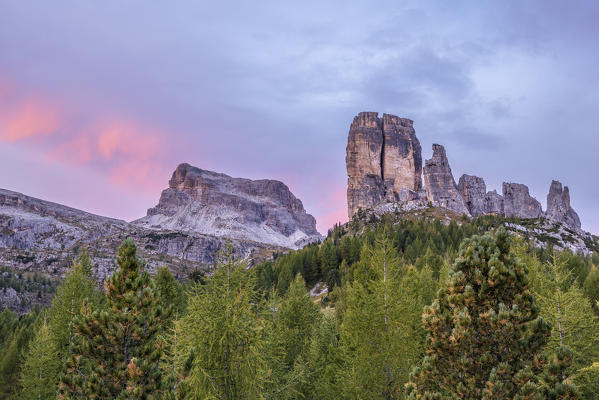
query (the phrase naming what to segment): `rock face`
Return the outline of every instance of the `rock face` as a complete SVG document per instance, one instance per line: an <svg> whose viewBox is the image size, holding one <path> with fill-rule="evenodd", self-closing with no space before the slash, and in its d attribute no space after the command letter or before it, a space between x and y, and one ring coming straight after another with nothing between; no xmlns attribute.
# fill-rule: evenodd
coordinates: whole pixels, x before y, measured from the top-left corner
<svg viewBox="0 0 599 400"><path fill-rule="evenodd" d="M123 240L128 237L134 240L142 257L147 261L149 271L153 271L159 266L167 264L175 275L183 277L190 271L196 269L207 269L215 260L215 256L224 246L226 239L209 235L195 234L162 229L148 229L119 220L96 215L62 205L38 199L15 192L0 189L0 266L7 267L13 271L28 272L35 272L54 278L61 277L70 266L74 254L82 247L89 247L96 276L100 279L107 277L113 270L116 250ZM282 248L251 241L232 239L231 243L237 256L247 258L251 261L254 256L271 248L282 250Z"/></svg>
<svg viewBox="0 0 599 400"><path fill-rule="evenodd" d="M538 218L544 215L543 213L541 205L536 199L530 196L528 187L525 185L517 183L510 183L504 182L503 185L504 211L506 217L529 218Z"/></svg>
<svg viewBox="0 0 599 400"><path fill-rule="evenodd" d="M504 212L503 197L495 191L486 192L486 185L483 178L465 174L460 177L458 184L458 188L472 216L490 215L493 214L503 215Z"/></svg>
<svg viewBox="0 0 599 400"><path fill-rule="evenodd" d="M485 206L486 186L484 180L479 177L465 174L460 177L458 184L458 188L462 196L471 215L476 216L483 215L485 212Z"/></svg>
<svg viewBox="0 0 599 400"><path fill-rule="evenodd" d="M428 199L433 205L446 208L460 214L470 215L466 202L457 188L451 171L444 147L435 143L433 146L433 155L431 159L426 160L424 168L424 180Z"/></svg>
<svg viewBox="0 0 599 400"><path fill-rule="evenodd" d="M484 204L483 215L504 215L505 211L504 206L504 200L502 196L498 194L496 190L494 190L486 193L484 200Z"/></svg>
<svg viewBox="0 0 599 400"><path fill-rule="evenodd" d="M549 192L547 196L547 210L545 214L546 218L553 221L563 223L568 227L575 230L580 230L581 226L580 220L577 214L570 206L570 201L569 190L567 186L562 189L562 185L560 182L553 180L551 184Z"/></svg>
<svg viewBox="0 0 599 400"><path fill-rule="evenodd" d="M387 192L393 194L391 199L395 200L396 196L400 193L402 189L408 189L416 192L422 189L422 164L421 147L414 130L412 120L397 117L393 115L383 114L382 122L383 144L383 157L382 174Z"/></svg>
<svg viewBox="0 0 599 400"><path fill-rule="evenodd" d="M169 182L169 187L162 192L158 205L148 210L147 216L132 223L150 229L167 229L175 231L211 235L252 241L289 248L297 248L309 242L320 240L321 236L317 231L315 219L305 212L301 201L294 196L284 183L274 180L254 180L235 178L219 173L203 170L184 163L178 166Z"/></svg>
<svg viewBox="0 0 599 400"><path fill-rule="evenodd" d="M229 239L207 235L179 232L163 229L148 229L119 220L103 217L65 206L27 196L20 193L0 189L0 276L13 277L18 280L33 273L56 283L65 275L79 249L88 247L94 274L100 282L111 274L115 267L116 250L125 238L130 238L137 244L139 255L146 261L148 271L153 272L160 266L167 265L176 277L185 278L193 270L209 271L219 251L224 250L227 241L232 245L235 256L246 259L249 265L271 257L274 251L283 251L283 248L247 240ZM27 312L36 302L48 305L52 294L44 292L40 299L38 290L27 291L28 284L23 291L17 293L11 288L0 289L0 309L5 306L19 312Z"/></svg>
<svg viewBox="0 0 599 400"><path fill-rule="evenodd" d="M402 189L418 192L422 187L422 161L420 144L415 134L413 121L384 113L381 119L376 112L361 112L354 119L350 128L346 153L346 164L348 176L348 214L350 218L361 208L365 209L372 208L384 201L397 201Z"/></svg>
<svg viewBox="0 0 599 400"><path fill-rule="evenodd" d="M553 180L547 199L547 213L543 212L541 204L530 195L528 187L518 183L503 183L503 196L494 191L488 191L482 177L463 174L456 186L444 147L437 144L433 145L433 157L422 166L421 146L414 130L412 120L384 113L381 119L376 112L361 112L354 118L350 127L346 152L346 164L348 176L347 202L350 220L359 209L372 210L377 214L397 210L414 210L427 207L429 203L436 207L442 207L457 213L471 216L492 215L531 219L546 216L549 221L560 223L576 232L581 229L580 219L570 205L569 189L558 182ZM424 189L422 183L422 175L424 175Z"/></svg>

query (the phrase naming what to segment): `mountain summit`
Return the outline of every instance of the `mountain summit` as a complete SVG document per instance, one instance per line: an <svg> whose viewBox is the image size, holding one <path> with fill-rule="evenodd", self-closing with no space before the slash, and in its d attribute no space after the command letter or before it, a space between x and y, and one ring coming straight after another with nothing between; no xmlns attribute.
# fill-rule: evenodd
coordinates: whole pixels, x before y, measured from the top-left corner
<svg viewBox="0 0 599 400"><path fill-rule="evenodd" d="M205 170L183 163L176 168L169 182L169 187L162 192L158 205L148 210L147 216L132 223L148 228L164 229L248 240L290 248L297 248L307 243L322 239L317 231L314 217L306 212L301 201L295 197L284 183L276 180L255 180L236 178L220 173Z"/></svg>

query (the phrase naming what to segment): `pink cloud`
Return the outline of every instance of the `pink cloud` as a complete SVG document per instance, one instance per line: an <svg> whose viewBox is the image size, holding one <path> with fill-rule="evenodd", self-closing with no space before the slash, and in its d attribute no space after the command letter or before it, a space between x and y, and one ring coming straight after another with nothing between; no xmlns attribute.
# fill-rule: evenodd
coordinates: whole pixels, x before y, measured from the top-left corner
<svg viewBox="0 0 599 400"><path fill-rule="evenodd" d="M48 97L30 93L18 93L13 86L0 79L0 142L22 143L24 146L42 151L49 162L87 167L99 171L107 177L116 185L132 190L157 191L164 185L167 177L161 175L173 167L167 161L167 135L151 123L115 113L108 115L100 113L84 121L80 121L80 113L76 107L61 106L61 102ZM157 182L156 175L164 179Z"/></svg>
<svg viewBox="0 0 599 400"><path fill-rule="evenodd" d="M60 126L60 120L58 108L49 101L38 96L34 95L25 98L13 99L9 94L9 89L0 87L0 139L3 140L13 142L29 138L40 135L48 135L56 132Z"/></svg>

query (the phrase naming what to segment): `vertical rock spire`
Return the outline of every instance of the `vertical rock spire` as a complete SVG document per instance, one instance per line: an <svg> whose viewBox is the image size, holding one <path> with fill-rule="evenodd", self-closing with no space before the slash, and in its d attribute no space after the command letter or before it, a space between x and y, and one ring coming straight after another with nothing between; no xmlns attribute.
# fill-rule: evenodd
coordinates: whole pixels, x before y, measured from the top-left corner
<svg viewBox="0 0 599 400"><path fill-rule="evenodd" d="M433 154L432 159L426 160L424 168L424 179L426 190L428 200L436 206L440 206L461 214L471 215L461 194L458 190L443 146L438 144L432 144Z"/></svg>
<svg viewBox="0 0 599 400"><path fill-rule="evenodd" d="M348 214L350 219L359 208L366 209L371 208L384 201L396 201L402 189L417 191L422 189L422 165L421 148L413 127L413 121L385 113L381 119L376 112L361 112L354 119L350 128L346 153L346 164L348 176Z"/></svg>

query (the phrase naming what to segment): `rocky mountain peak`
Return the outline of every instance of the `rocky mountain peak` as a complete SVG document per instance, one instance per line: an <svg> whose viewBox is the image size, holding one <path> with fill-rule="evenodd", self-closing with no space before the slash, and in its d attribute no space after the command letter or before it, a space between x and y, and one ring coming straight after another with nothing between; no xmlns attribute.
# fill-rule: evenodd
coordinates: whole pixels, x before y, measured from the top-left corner
<svg viewBox="0 0 599 400"><path fill-rule="evenodd" d="M377 112L361 112L354 119L350 127L346 152L346 163L348 175L348 213L351 218L359 208L384 210L391 209L393 204L400 203L404 210L424 207L430 204L448 209L459 214L474 216L493 214L525 219L545 217L550 221L562 223L567 227L576 230L580 229L580 219L570 205L569 189L556 180L552 182L547 199L547 213L543 212L541 205L530 193L527 186L519 183L503 182L503 196L494 190L488 192L483 178L472 175L462 175L456 185L444 146L437 144L432 145L433 156L422 165L421 147L411 120L384 113L381 119Z"/></svg>
<svg viewBox="0 0 599 400"><path fill-rule="evenodd" d="M157 206L149 209L146 216L133 223L147 228L166 229L256 241L284 247L295 248L305 243L320 239L320 235L316 230L315 219L305 212L302 202L294 196L285 184L276 180L254 180L231 177L221 173L205 170L183 163L176 168L169 182L169 187L163 191Z"/></svg>
<svg viewBox="0 0 599 400"><path fill-rule="evenodd" d="M348 175L348 213L350 217L360 208L365 209L371 208L383 201L395 201L399 198L401 190L405 189L416 192L422 189L422 167L421 148L413 127L413 121L385 113L380 119L377 112L361 112L354 119L350 127L346 152L346 163Z"/></svg>
<svg viewBox="0 0 599 400"><path fill-rule="evenodd" d="M571 208L569 190L567 186L562 188L561 182L553 180L550 186L549 192L547 196L547 210L545 214L546 218L554 221L563 223L571 228L580 229L581 227L581 222L576 212Z"/></svg>
<svg viewBox="0 0 599 400"><path fill-rule="evenodd" d="M432 159L426 160L424 168L424 178L427 196L429 201L435 205L440 206L461 214L470 215L464 199L458 190L447 158L445 149L442 145L436 144L432 144L433 154Z"/></svg>
<svg viewBox="0 0 599 400"><path fill-rule="evenodd" d="M542 206L535 198L530 195L528 186L518 183L514 183L504 182L502 186L503 192L505 211L506 217L531 218L538 218L543 215Z"/></svg>

